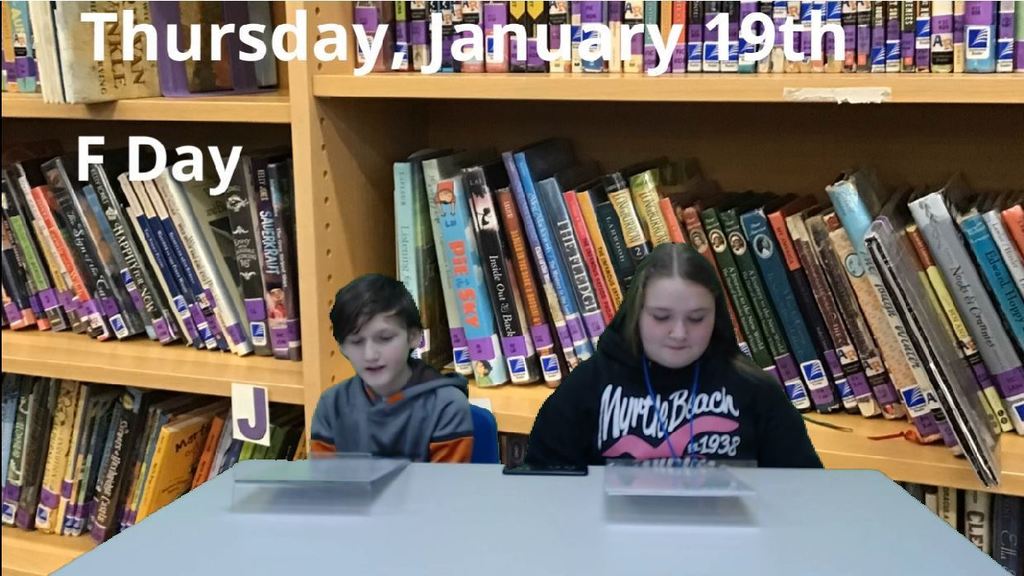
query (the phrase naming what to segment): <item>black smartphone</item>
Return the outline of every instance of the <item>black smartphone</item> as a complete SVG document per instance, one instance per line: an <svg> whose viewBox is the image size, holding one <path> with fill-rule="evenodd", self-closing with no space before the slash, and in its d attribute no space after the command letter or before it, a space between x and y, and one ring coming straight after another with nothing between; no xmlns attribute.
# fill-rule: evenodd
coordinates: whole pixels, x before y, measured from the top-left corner
<svg viewBox="0 0 1024 576"><path fill-rule="evenodd" d="M584 476L588 475L588 466L582 466L563 465L541 466L535 466L526 464L522 464L517 466L505 466L503 469L503 475L545 476Z"/></svg>

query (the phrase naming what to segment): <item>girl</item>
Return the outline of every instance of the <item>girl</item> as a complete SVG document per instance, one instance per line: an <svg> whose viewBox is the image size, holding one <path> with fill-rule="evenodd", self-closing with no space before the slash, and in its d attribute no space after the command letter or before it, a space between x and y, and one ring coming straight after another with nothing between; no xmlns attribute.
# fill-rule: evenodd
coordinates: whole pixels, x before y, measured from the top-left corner
<svg viewBox="0 0 1024 576"><path fill-rule="evenodd" d="M535 465L603 465L607 459L624 458L672 463L687 458L697 460L726 460L765 467L822 467L799 413L789 402L781 385L740 352L725 306L725 296L715 270L700 254L686 244L661 244L642 263L617 314L600 339L596 354L572 371L541 408L529 440L526 462Z"/></svg>

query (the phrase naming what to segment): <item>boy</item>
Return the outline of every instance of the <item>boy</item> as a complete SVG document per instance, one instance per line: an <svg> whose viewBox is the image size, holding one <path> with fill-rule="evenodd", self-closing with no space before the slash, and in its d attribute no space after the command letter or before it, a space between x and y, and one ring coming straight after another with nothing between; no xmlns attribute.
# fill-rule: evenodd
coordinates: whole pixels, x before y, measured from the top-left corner
<svg viewBox="0 0 1024 576"><path fill-rule="evenodd" d="M355 376L324 391L315 410L311 430L311 449L315 452L354 452L385 456L407 457L414 461L445 462L469 462L473 445L473 431L466 380L460 375L443 376L433 368L409 354L420 342L422 330L418 308L402 282L377 274L369 274L356 279L337 292L330 315L335 339L356 372Z"/></svg>

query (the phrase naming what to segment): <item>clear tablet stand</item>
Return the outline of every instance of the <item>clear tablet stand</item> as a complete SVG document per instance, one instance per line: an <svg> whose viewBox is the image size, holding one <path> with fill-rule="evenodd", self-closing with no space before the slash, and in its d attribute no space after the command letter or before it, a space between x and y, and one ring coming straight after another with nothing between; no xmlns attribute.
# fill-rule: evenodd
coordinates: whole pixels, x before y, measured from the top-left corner
<svg viewBox="0 0 1024 576"><path fill-rule="evenodd" d="M652 466L648 463L633 461L612 461L606 463L604 480L605 510L608 521L613 524L646 525L650 524L663 525L734 528L753 527L756 523L747 501L756 497L756 491L736 474L734 468L755 468L753 463L738 462L727 465L711 464L697 465L686 463L675 466Z"/></svg>
<svg viewBox="0 0 1024 576"><path fill-rule="evenodd" d="M367 514L381 490L409 464L409 459L375 457L370 454L349 454L312 455L308 460L294 461L243 461L231 468L234 477L232 511L240 513L294 514Z"/></svg>

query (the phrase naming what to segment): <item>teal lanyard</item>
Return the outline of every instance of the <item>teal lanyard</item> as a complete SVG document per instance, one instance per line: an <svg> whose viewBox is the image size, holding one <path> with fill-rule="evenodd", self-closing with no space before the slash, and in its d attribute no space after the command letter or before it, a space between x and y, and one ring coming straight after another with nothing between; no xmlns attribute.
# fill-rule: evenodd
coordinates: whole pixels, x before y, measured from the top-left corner
<svg viewBox="0 0 1024 576"><path fill-rule="evenodd" d="M648 361L645 355L641 357L645 384L648 392L652 407L655 411L660 431L663 439L668 445L674 463L680 462L680 458L676 452L669 436L667 424L660 411L660 406L657 404L649 376ZM694 419L693 408L695 404L695 397L699 381L700 367L699 359L695 365L693 379L688 400L687 413L690 419L690 434L685 449L684 455L690 454L690 444L693 440L694 434Z"/></svg>

